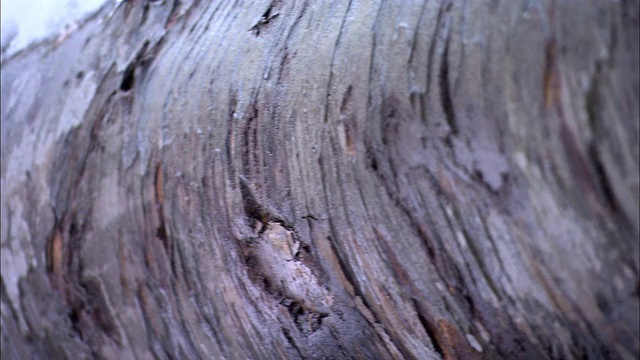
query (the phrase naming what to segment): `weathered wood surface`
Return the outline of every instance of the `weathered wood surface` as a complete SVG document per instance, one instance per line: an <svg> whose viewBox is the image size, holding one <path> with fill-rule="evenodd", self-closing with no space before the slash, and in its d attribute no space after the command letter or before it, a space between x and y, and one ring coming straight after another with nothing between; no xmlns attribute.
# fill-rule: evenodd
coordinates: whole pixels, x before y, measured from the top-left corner
<svg viewBox="0 0 640 360"><path fill-rule="evenodd" d="M638 358L639 297L639 157L638 1L547 1L348 1L162 2L126 1L114 10L110 4L68 37L43 42L2 63L2 264L2 359L53 358L382 358Z"/></svg>

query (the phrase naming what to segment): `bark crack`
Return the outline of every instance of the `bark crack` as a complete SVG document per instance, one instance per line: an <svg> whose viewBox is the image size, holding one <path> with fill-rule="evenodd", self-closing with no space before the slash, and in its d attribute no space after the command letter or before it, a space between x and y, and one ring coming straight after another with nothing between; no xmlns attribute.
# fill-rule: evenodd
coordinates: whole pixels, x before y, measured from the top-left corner
<svg viewBox="0 0 640 360"><path fill-rule="evenodd" d="M273 21L275 19L281 14L279 13L275 13L274 9L280 2L276 0L277 1L272 1L261 17L255 25L248 30L256 37L260 37L262 31L266 29Z"/></svg>
<svg viewBox="0 0 640 360"><path fill-rule="evenodd" d="M448 65L449 57L450 30L447 26L447 32L443 54L441 60L438 76L440 96L445 117L450 129L449 133L444 140L452 148L451 137L453 136L457 136L459 132L455 112L454 105L452 99L452 90L450 84L449 63Z"/></svg>
<svg viewBox="0 0 640 360"><path fill-rule="evenodd" d="M333 82L333 69L335 62L335 58L342 34L344 30L344 25L348 16L349 11L351 7L352 0L348 0L347 9L341 22L341 26L335 41L331 57L331 62L329 68L329 77L327 83L326 95L325 100L325 105L324 122L327 123L329 116L329 109L331 94L331 86Z"/></svg>

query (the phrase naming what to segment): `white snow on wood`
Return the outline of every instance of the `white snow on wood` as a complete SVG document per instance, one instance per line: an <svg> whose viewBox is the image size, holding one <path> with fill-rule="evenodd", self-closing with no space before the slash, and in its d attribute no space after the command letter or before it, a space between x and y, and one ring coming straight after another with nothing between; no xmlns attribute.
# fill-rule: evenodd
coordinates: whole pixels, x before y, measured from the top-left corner
<svg viewBox="0 0 640 360"><path fill-rule="evenodd" d="M34 42L64 31L65 26L72 24L95 11L108 0L64 0L60 1L52 0L4 0L0 2L1 10L1 44L3 56L14 53L26 47Z"/></svg>

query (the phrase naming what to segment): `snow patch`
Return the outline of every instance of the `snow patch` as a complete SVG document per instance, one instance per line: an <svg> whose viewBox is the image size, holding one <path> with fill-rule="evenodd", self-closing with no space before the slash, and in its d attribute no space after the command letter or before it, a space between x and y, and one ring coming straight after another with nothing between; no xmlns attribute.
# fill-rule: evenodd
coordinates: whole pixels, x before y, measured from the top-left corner
<svg viewBox="0 0 640 360"><path fill-rule="evenodd" d="M0 29L1 37L1 44L3 55L10 55L28 46L32 43L63 31L66 25L72 24L76 21L85 17L95 11L108 0L64 0L60 1L48 0L5 0L0 2L1 12L1 25Z"/></svg>

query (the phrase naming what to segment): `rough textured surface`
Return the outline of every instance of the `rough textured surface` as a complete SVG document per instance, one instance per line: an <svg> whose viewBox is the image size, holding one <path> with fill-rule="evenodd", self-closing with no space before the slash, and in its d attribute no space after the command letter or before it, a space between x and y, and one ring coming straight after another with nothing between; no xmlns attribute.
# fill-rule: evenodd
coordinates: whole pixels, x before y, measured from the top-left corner
<svg viewBox="0 0 640 360"><path fill-rule="evenodd" d="M2 63L2 256L2 358L380 358L637 358L639 354L639 158L638 3L633 1L383 1L375 2L258 1L249 3L128 1L104 10L69 36L32 47Z"/></svg>

